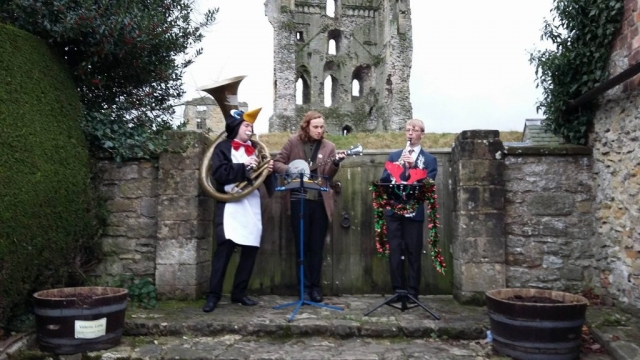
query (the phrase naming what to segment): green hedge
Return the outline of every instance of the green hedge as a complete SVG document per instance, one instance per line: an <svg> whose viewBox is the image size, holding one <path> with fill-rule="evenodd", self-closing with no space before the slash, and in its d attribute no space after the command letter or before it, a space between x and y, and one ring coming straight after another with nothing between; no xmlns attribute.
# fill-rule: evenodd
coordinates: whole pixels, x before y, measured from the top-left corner
<svg viewBox="0 0 640 360"><path fill-rule="evenodd" d="M71 77L61 60L50 51L44 42L25 32L0 24L0 326L5 325L10 318L24 313L28 308L30 296L34 291L58 286L75 285L82 276L82 270L97 254L97 236L99 225L95 193L92 189L90 175L90 161L79 120L82 114L82 108Z"/></svg>

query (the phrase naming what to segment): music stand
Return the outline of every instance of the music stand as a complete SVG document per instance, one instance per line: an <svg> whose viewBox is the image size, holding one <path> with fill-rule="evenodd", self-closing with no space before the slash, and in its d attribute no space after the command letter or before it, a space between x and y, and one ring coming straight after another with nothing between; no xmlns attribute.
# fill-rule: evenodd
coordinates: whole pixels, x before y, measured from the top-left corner
<svg viewBox="0 0 640 360"><path fill-rule="evenodd" d="M298 260L299 266L300 296L298 301L290 302L275 306L273 309L280 309L292 306L296 306L289 318L288 321L291 322L303 304L323 308L327 308L332 310L343 311L343 309L338 307L310 301L304 299L304 203L304 199L300 199L300 232L299 247L300 251ZM305 190L314 190L326 192L328 189L320 185L321 181L324 177L308 173L300 172L299 175L294 175L296 179L288 179L287 176L291 176L292 174L283 175L275 174L284 180L284 185L276 187L275 191L288 191L296 189Z"/></svg>
<svg viewBox="0 0 640 360"><path fill-rule="evenodd" d="M399 310L402 312L416 307L420 307L427 312L437 320L441 318L429 309L415 297L408 292L406 286L405 257L405 243L403 237L400 238L401 258L401 290L396 290L394 295L384 301L365 313L364 316L367 316L374 311L385 305L386 305ZM390 197L392 196L394 200L410 202L413 201L413 196L420 186L424 184L420 182L421 183L405 184L401 183L397 184L393 183L376 183L376 185L386 186ZM406 196L407 194L411 195L405 199L398 199L399 194ZM409 307L407 303L410 299L415 305ZM401 303L400 307L393 304L399 302ZM398 188L402 189L398 192L394 191ZM407 190L405 193L405 187Z"/></svg>

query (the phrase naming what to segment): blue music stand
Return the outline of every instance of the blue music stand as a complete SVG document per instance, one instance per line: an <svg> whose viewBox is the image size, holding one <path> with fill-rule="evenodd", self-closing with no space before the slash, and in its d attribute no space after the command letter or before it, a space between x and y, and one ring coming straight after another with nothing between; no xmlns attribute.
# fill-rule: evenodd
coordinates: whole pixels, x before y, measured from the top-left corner
<svg viewBox="0 0 640 360"><path fill-rule="evenodd" d="M304 198L300 202L300 243L299 266L300 296L298 301L286 303L273 307L273 309L280 309L292 306L296 307L287 321L291 322L299 310L303 305L307 305L339 311L344 311L339 307L324 304L310 301L304 299L304 202ZM287 175L275 174L283 179L284 185L276 187L275 191L289 191L295 189L306 190L315 190L325 192L329 190L321 185L321 180L327 178L321 176L300 172L299 175L293 174L285 174ZM294 179L289 179L293 175Z"/></svg>

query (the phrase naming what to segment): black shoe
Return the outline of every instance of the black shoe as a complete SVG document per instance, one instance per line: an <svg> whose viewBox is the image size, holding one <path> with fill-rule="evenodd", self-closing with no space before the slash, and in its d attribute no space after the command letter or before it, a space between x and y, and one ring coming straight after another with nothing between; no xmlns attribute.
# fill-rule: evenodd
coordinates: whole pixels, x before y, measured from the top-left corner
<svg viewBox="0 0 640 360"><path fill-rule="evenodd" d="M219 302L219 298L215 297L215 296L211 294L207 296L206 302L202 309L202 311L208 313L208 312L212 312L216 307L218 302Z"/></svg>
<svg viewBox="0 0 640 360"><path fill-rule="evenodd" d="M243 296L243 297L238 299L234 298L231 299L231 302L234 303L238 303L244 306L254 306L258 304L259 303L251 299L247 296Z"/></svg>
<svg viewBox="0 0 640 360"><path fill-rule="evenodd" d="M303 300L306 301L311 301L310 291L305 289L304 294Z"/></svg>
<svg viewBox="0 0 640 360"><path fill-rule="evenodd" d="M318 289L313 289L311 292L310 297L312 302L321 303L323 300L323 298L320 290Z"/></svg>

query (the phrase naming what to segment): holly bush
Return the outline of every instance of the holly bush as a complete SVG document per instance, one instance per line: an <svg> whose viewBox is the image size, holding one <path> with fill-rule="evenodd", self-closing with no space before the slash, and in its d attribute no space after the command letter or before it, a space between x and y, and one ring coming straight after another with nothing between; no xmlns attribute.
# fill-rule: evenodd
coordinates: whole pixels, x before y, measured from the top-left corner
<svg viewBox="0 0 640 360"><path fill-rule="evenodd" d="M43 39L65 59L72 74L83 105L83 129L93 151L110 151L116 159L153 157L165 148L166 142L162 135L163 131L172 128L173 104L183 96L182 77L184 70L203 50L192 48L203 39L202 30L214 22L218 9L210 9L199 15L193 0L134 0L124 1L102 0L5 0L0 3L0 21L31 33Z"/></svg>

